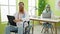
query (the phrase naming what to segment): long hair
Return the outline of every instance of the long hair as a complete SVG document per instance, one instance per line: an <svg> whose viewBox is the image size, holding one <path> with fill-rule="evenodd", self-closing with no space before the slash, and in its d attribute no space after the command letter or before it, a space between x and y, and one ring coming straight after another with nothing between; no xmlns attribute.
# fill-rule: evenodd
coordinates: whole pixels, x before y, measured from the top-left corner
<svg viewBox="0 0 60 34"><path fill-rule="evenodd" d="M24 13L24 7L21 10L19 9L19 12L21 12ZM24 3L23 2L19 2L19 6L22 3L22 5L24 5ZM19 8L21 8L19 7Z"/></svg>

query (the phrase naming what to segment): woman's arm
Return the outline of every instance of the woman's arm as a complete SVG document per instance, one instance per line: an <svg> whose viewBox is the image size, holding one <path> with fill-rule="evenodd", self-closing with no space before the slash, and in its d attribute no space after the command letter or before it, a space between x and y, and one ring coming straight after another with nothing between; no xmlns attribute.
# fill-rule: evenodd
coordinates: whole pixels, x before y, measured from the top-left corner
<svg viewBox="0 0 60 34"><path fill-rule="evenodd" d="M16 19L12 21L16 22L21 22L23 20L21 19Z"/></svg>
<svg viewBox="0 0 60 34"><path fill-rule="evenodd" d="M19 16L17 12L14 14L15 20L12 21L17 22L19 22L23 20L18 18Z"/></svg>

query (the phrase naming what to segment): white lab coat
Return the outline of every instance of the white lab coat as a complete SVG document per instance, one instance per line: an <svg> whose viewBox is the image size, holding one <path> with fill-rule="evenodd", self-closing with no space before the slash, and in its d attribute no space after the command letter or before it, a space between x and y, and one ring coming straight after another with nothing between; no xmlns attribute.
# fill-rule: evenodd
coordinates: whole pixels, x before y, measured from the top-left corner
<svg viewBox="0 0 60 34"><path fill-rule="evenodd" d="M25 17L23 19L22 15L23 17L23 14L19 14L17 11L15 14L15 19L18 19L18 16L20 20L21 18L23 21L15 23L17 24L17 28L18 27L22 26L23 28L23 23L24 21L29 21L29 16L28 12L25 11ZM28 26L28 23L26 22L24 25L24 27Z"/></svg>

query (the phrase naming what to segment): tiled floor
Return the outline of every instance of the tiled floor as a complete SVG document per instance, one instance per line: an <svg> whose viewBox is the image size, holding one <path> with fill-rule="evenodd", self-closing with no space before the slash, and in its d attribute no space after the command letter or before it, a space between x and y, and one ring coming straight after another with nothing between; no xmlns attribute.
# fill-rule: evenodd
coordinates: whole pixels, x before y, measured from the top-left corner
<svg viewBox="0 0 60 34"><path fill-rule="evenodd" d="M40 25L36 25L38 26L35 26L34 30L34 34L48 34L52 34L51 31L51 29L49 33L45 33L43 32L41 33L42 29L42 26Z"/></svg>
<svg viewBox="0 0 60 34"><path fill-rule="evenodd" d="M34 34L48 34L52 34L51 31L51 29L49 29L49 33L45 33L43 32L41 33L42 29L42 26L40 25L38 25L34 27ZM57 29L58 33L56 34L60 34L60 28ZM55 30L54 29L53 33L54 34L55 34Z"/></svg>
<svg viewBox="0 0 60 34"><path fill-rule="evenodd" d="M52 34L51 31L50 29L49 32L50 33L42 33L44 32L41 33L42 27L41 25L38 25L34 26L34 34L48 34ZM60 34L60 28L58 28L58 33L56 34ZM54 34L55 34L54 30L53 33ZM12 34L13 34L13 33L12 32Z"/></svg>

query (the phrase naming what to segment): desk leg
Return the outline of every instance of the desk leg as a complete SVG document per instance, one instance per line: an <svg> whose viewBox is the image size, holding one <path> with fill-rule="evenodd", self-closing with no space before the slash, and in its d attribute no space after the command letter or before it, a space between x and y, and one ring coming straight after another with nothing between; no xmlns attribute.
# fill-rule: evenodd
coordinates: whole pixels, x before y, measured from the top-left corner
<svg viewBox="0 0 60 34"><path fill-rule="evenodd" d="M55 22L55 34L57 34L57 26Z"/></svg>
<svg viewBox="0 0 60 34"><path fill-rule="evenodd" d="M33 25L32 30L32 34L34 34L34 19L33 21Z"/></svg>

